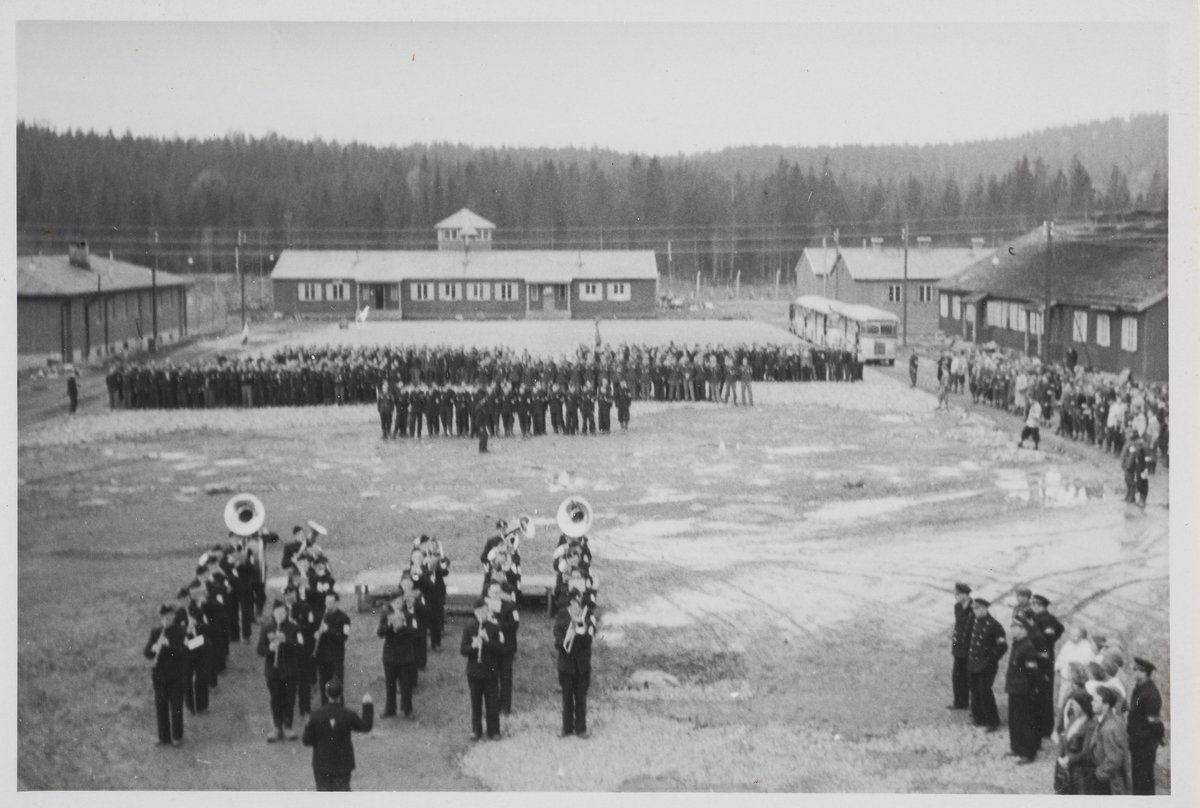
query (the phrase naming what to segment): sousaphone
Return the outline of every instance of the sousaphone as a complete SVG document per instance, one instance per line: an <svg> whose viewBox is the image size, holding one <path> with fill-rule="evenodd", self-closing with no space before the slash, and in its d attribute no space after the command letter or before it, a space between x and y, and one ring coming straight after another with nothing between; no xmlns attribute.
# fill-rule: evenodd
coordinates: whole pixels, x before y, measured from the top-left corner
<svg viewBox="0 0 1200 808"><path fill-rule="evenodd" d="M260 531L265 523L265 507L259 498L252 494L242 493L234 496L227 502L224 513L224 521L229 531L240 536L250 536Z"/></svg>
<svg viewBox="0 0 1200 808"><path fill-rule="evenodd" d="M593 512L589 503L581 497L573 496L564 500L559 506L556 517L557 525L562 533L569 538L579 538L585 536L590 530L593 520Z"/></svg>

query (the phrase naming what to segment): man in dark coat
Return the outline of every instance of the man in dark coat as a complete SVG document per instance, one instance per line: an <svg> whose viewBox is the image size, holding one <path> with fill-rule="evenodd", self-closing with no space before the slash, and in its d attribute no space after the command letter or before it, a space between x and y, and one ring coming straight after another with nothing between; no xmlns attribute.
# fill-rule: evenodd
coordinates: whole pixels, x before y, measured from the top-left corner
<svg viewBox="0 0 1200 808"><path fill-rule="evenodd" d="M952 641L952 652L953 662L952 677L953 703L947 709L968 709L970 704L970 693L968 679L968 660L974 617L970 595L971 589L969 585L960 582L955 584L955 604L954 608L955 624Z"/></svg>
<svg viewBox="0 0 1200 808"><path fill-rule="evenodd" d="M1135 686L1129 699L1127 731L1131 764L1132 794L1137 795L1155 795L1155 766L1157 750L1160 745L1165 745L1165 729L1161 717L1162 700L1158 689L1151 677L1156 667L1143 658L1134 657Z"/></svg>
<svg viewBox="0 0 1200 808"><path fill-rule="evenodd" d="M377 636L384 638L383 655L386 695L384 717L394 717L396 713L396 690L399 683L400 695L400 708L406 718L412 718L413 709L412 698L417 679L417 660L416 643L421 639L419 622L421 618L413 611L408 609L403 596L395 597L381 616Z"/></svg>
<svg viewBox="0 0 1200 808"><path fill-rule="evenodd" d="M992 688L998 669L998 663L1008 649L1004 628L989 613L989 601L977 597L974 601L974 618L968 660L968 676L972 717L976 726L986 726L988 732L998 731L1000 720Z"/></svg>
<svg viewBox="0 0 1200 808"><path fill-rule="evenodd" d="M1056 721L1053 691L1056 644L1066 630L1063 626L1047 609L1050 604L1047 598L1039 594L1031 597L1030 604L1032 619L1030 630L1030 639L1038 655L1040 681L1039 688L1039 708L1040 736L1046 739L1052 735Z"/></svg>
<svg viewBox="0 0 1200 808"><path fill-rule="evenodd" d="M517 653L517 634L520 618L512 588L499 580L491 580L488 585L486 596L487 605L492 618L497 624L503 637L503 650L500 659L499 708L505 716L511 715L514 659Z"/></svg>
<svg viewBox="0 0 1200 808"><path fill-rule="evenodd" d="M183 707L188 667L188 651L185 641L185 628L175 607L166 603L159 608L160 626L153 628L143 654L154 663L151 676L155 699L159 745L181 745L183 736Z"/></svg>
<svg viewBox="0 0 1200 808"><path fill-rule="evenodd" d="M78 404L78 395L77 373L72 367L67 376L67 390L69 401L69 410L70 414L74 414L77 410Z"/></svg>
<svg viewBox="0 0 1200 808"><path fill-rule="evenodd" d="M464 627L459 651L467 660L466 671L471 698L473 739L479 740L483 733L483 712L486 704L487 737L491 740L500 739L499 704L498 698L500 659L503 649L503 638L497 624L492 621L486 602L481 598L475 602L473 619Z"/></svg>
<svg viewBox="0 0 1200 808"><path fill-rule="evenodd" d="M329 702L313 713L305 728L302 739L304 745L313 747L313 769L317 791L350 791L351 774L356 766L351 732L370 732L373 726L373 703L369 692L362 697L362 715L347 709L342 702L342 685L340 680L335 678L327 683L323 697Z"/></svg>
<svg viewBox="0 0 1200 808"><path fill-rule="evenodd" d="M557 667L562 693L562 729L560 737L574 735L581 738L587 738L587 696L591 675L591 648L595 630L595 621L593 611L583 607L581 594L573 591L565 611L559 611L554 628L554 639L557 652Z"/></svg>
<svg viewBox="0 0 1200 808"><path fill-rule="evenodd" d="M322 704L326 704L325 689L326 685L335 678L344 682L345 643L350 634L351 619L339 607L340 597L336 591L328 591L325 596L324 610L314 638L314 655L317 666L318 680L322 696Z"/></svg>
<svg viewBox="0 0 1200 808"><path fill-rule="evenodd" d="M298 672L297 651L301 640L298 626L289 618L287 604L282 600L275 600L272 610L272 618L261 630L257 650L258 655L264 658L264 670L268 689L275 732L268 737L268 742L297 739L292 728Z"/></svg>
<svg viewBox="0 0 1200 808"><path fill-rule="evenodd" d="M1006 674L1005 691L1008 695L1008 719L1011 755L1021 758L1017 763L1026 764L1033 762L1040 747L1040 701L1039 697L1041 678L1037 653L1029 637L1028 625L1015 621L1010 628L1014 639Z"/></svg>

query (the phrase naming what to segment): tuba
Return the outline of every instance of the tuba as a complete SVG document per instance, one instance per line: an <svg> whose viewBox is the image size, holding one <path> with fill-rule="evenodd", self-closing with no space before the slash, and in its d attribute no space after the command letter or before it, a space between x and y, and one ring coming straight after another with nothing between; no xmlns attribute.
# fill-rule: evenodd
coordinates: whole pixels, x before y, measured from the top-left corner
<svg viewBox="0 0 1200 808"><path fill-rule="evenodd" d="M580 538L587 534L592 526L593 512L589 503L581 497L574 496L568 498L561 503L557 512L556 519L560 531L569 538Z"/></svg>
<svg viewBox="0 0 1200 808"><path fill-rule="evenodd" d="M521 514L518 519L515 527L505 527L503 533L503 537L508 544L514 549L518 548L520 538L533 539L536 533L536 528L533 522L532 517L527 514Z"/></svg>
<svg viewBox="0 0 1200 808"><path fill-rule="evenodd" d="M265 509L261 500L252 494L242 493L234 496L227 502L224 513L224 521L230 532L243 537L250 536L260 531L265 522Z"/></svg>

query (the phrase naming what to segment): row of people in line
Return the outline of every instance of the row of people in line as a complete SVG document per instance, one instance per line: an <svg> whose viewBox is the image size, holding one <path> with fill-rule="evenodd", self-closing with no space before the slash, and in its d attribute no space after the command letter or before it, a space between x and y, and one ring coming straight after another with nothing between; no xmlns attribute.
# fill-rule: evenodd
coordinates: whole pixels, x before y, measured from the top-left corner
<svg viewBox="0 0 1200 808"><path fill-rule="evenodd" d="M475 387L467 386L402 385L394 388L385 379L375 395L383 438L435 436L484 438L497 436L514 437L514 426L523 438L547 434L547 419L554 434L608 434L612 428L612 409L615 404L620 429L627 430L630 419L631 395L623 385L614 390L607 385L597 390L590 387L561 389L543 384L518 388L506 383Z"/></svg>
<svg viewBox="0 0 1200 808"><path fill-rule="evenodd" d="M993 733L1002 725L992 689L1002 657L1009 655L1004 686L1008 701L1009 753L1021 764L1033 763L1047 738L1055 752L1056 770L1054 788L1057 793L1155 793L1154 769L1158 746L1164 742L1160 695L1151 678L1155 665L1135 657L1135 687L1127 688L1122 678L1126 654L1102 636L1089 638L1084 627L1075 625L1060 648L1065 628L1049 611L1049 599L1019 586L1008 632L990 612L990 603L982 598L972 598L969 584L956 583L955 624L952 641L954 701L948 709L969 709L974 723Z"/></svg>
<svg viewBox="0 0 1200 808"><path fill-rule="evenodd" d="M536 357L507 348L482 349L445 346L294 347L278 349L272 357L213 358L193 363L177 363L169 359L140 363L117 360L109 365L105 379L112 409L156 409L336 405L374 403L381 382L386 379L391 387L486 387L505 382L512 388L582 389L625 388L633 400L686 400L736 403L740 393L743 405L752 399L752 381L861 381L862 366L850 352L816 349L798 345L675 346L625 345L594 350L581 346L572 357Z"/></svg>

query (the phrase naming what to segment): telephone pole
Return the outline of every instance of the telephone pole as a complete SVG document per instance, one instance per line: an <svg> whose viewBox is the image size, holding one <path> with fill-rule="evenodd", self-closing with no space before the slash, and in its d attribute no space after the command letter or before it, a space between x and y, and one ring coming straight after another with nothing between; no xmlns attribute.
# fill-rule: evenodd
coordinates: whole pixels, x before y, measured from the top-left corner
<svg viewBox="0 0 1200 808"><path fill-rule="evenodd" d="M908 225L902 226L902 235L904 251L903 264L903 284L901 288L902 310L902 347L907 347L908 292Z"/></svg>
<svg viewBox="0 0 1200 808"><path fill-rule="evenodd" d="M235 245L235 270L238 276L240 285L241 305L241 326L244 331L246 322L246 305L245 282L245 277L240 268L240 257L239 252L244 236L242 232L238 230L237 235L237 241Z"/></svg>
<svg viewBox="0 0 1200 808"><path fill-rule="evenodd" d="M1043 225L1048 247L1044 284L1044 306L1041 325L1041 333L1039 337L1039 354L1044 364L1049 362L1049 344L1051 301L1051 282L1054 259L1054 220L1046 220Z"/></svg>

